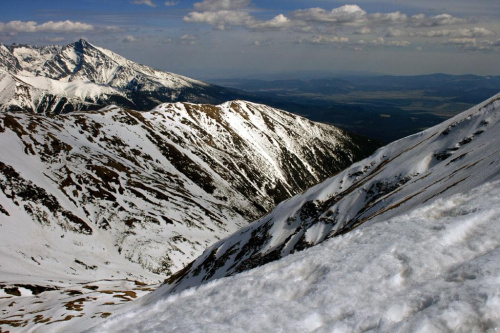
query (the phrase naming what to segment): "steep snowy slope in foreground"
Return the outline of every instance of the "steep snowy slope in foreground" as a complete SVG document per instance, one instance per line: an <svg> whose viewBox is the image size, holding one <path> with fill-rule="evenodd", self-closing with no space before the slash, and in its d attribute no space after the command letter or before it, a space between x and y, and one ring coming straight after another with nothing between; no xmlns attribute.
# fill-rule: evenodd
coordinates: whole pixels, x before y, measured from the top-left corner
<svg viewBox="0 0 500 333"><path fill-rule="evenodd" d="M500 94L487 101L439 125L417 134L400 140L380 149L373 155L309 190L278 205L270 214L206 250L203 255L176 276L172 277L160 292L167 294L256 267L319 243L328 238L344 234L358 226L385 220L437 199L463 192L489 181L500 179Z"/></svg>
<svg viewBox="0 0 500 333"><path fill-rule="evenodd" d="M363 332L372 330L378 332L494 332L500 330L500 181L480 186L467 193L437 200L404 214L360 228L349 233L329 240L320 245L247 272L218 280L165 298L158 292L153 293L148 305L129 303L129 312L115 318L94 329L95 332L322 332Z"/></svg>
<svg viewBox="0 0 500 333"><path fill-rule="evenodd" d="M172 282L122 309L125 313L95 328L95 332L136 331L161 332L269 332L273 331L308 332L354 331L477 332L492 332L500 328L500 154L500 94L484 103L440 125L382 148L377 153L334 177L282 203L271 213L255 223L213 246ZM275 259L281 259L240 274L234 274ZM291 255L287 254L321 242L326 239L322 244Z"/></svg>
<svg viewBox="0 0 500 333"><path fill-rule="evenodd" d="M148 288L123 278L149 283L161 281L199 256L205 248L261 216L278 202L315 184L367 154L370 144L367 140L352 137L335 127L311 122L303 118L259 104L236 101L216 106L185 103L163 104L149 112L138 112L112 107L96 112L78 112L51 117L22 113L0 113L0 310L0 329L10 330L16 325L26 330L38 325L50 332L60 325L74 326L77 321L114 313L114 305L144 294ZM92 308L109 303L95 313Z"/></svg>
<svg viewBox="0 0 500 333"><path fill-rule="evenodd" d="M3 260L27 262L37 270L44 269L50 261L67 260L68 256L59 257L60 251L72 253L82 264L66 263L64 270L71 274L94 267L92 276L102 278L107 276L101 270L107 271L101 257L110 251L153 272L168 275L183 267L199 255L206 247L268 211L278 202L320 181L351 163L364 149L357 146L347 134L331 126L311 122L303 118L261 105L238 101L216 106L182 103L162 105L152 111L143 113L112 108L96 113L77 113L51 118L26 114L0 114L0 219L1 241L0 250ZM21 230L33 230L31 245L14 245ZM46 250L45 243L59 250ZM82 245L90 242L95 248Z"/></svg>

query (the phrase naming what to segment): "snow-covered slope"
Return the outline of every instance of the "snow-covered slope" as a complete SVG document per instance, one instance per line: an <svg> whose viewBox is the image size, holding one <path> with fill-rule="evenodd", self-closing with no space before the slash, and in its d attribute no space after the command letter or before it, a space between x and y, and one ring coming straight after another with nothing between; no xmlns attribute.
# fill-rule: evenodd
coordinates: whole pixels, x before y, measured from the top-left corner
<svg viewBox="0 0 500 333"><path fill-rule="evenodd" d="M395 142L379 150L372 156L354 165L335 176L299 195L279 204L271 213L206 250L203 255L175 276L171 277L168 282L159 292L166 294L183 290L212 280L248 270L320 243L327 239L345 234L363 224L371 224L398 216L414 208L429 204L438 199L461 193L487 182L500 179L500 145L498 133L500 133L500 94L489 100L439 125L422 132Z"/></svg>
<svg viewBox="0 0 500 333"><path fill-rule="evenodd" d="M280 204L273 212L208 249L199 259L156 291L133 302L121 304L146 292L129 280L122 283L101 281L83 284L73 289L64 286L64 295L49 291L30 296L30 285L4 286L5 298L0 299L4 309L1 317L3 328L42 331L79 331L84 330L119 312L125 313L94 329L98 332L135 331L161 332L234 331L363 331L374 329L385 331L493 331L499 327L500 222L499 217L500 192L499 130L500 94L478 106L440 125L382 148L372 156L307 191ZM168 123L167 106L162 106L145 119L162 118ZM189 114L186 104L175 104L172 113ZM141 129L146 131L150 123L140 122L133 114ZM26 191L21 191L17 201L21 207ZM14 134L22 131L19 126L8 126ZM270 264L239 274L233 274L266 263ZM26 256L17 261L23 265L31 259ZM25 165L22 175L31 175ZM25 295L14 299L10 293ZM129 118L119 110L119 118ZM253 113L245 113L256 123ZM18 144L23 148L30 149L28 144ZM136 133L138 127L126 130ZM4 211L15 206L9 203ZM57 143L46 146L62 147ZM243 134L244 125L237 132ZM306 251L296 252L310 246Z"/></svg>
<svg viewBox="0 0 500 333"><path fill-rule="evenodd" d="M311 122L303 118L262 105L235 101L216 106L181 103L161 105L149 112L138 112L112 107L97 112L75 113L51 117L9 112L0 114L0 231L1 281L17 281L21 275L83 279L129 278L148 281L157 281L182 268L200 254L209 245L233 232L272 209L276 203L313 185L345 167L371 150L370 142L353 138L335 127Z"/></svg>
<svg viewBox="0 0 500 333"><path fill-rule="evenodd" d="M353 332L370 331L395 332L493 332L500 329L500 144L500 94L440 125L382 148L373 155L309 190L282 203L267 216L211 247L179 276L149 295L122 307L122 314L90 330L97 332L214 332Z"/></svg>
<svg viewBox="0 0 500 333"><path fill-rule="evenodd" d="M139 110L147 110L163 102L184 101L212 104L230 100L233 94L226 89L178 75L157 70L128 60L108 50L93 45L83 40L64 46L53 46L39 47L23 45L6 46L0 43L0 110L18 110L39 113L64 113L76 110L97 110L105 105L114 104Z"/></svg>
<svg viewBox="0 0 500 333"><path fill-rule="evenodd" d="M320 245L246 272L225 278L166 297L157 292L124 306L124 314L111 319L90 331L100 333L111 332L349 332L497 332L500 328L500 181L479 186L465 193L438 199L387 220L381 220L325 242ZM75 326L75 330L87 328Z"/></svg>

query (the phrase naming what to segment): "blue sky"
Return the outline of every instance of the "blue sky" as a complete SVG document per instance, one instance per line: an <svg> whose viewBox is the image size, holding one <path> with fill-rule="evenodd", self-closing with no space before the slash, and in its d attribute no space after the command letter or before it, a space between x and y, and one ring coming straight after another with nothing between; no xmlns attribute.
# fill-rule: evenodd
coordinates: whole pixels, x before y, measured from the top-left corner
<svg viewBox="0 0 500 333"><path fill-rule="evenodd" d="M198 78L255 76L276 72L313 71L364 71L394 74L423 74L437 72L460 74L500 75L500 1L496 0L411 0L360 0L353 2L322 0L281 0L271 1L249 0L204 0L196 1L174 0L84 0L74 1L50 0L1 0L0 5L0 42L5 44L24 43L43 45L71 43L82 37L96 45L110 49L132 60L161 69Z"/></svg>

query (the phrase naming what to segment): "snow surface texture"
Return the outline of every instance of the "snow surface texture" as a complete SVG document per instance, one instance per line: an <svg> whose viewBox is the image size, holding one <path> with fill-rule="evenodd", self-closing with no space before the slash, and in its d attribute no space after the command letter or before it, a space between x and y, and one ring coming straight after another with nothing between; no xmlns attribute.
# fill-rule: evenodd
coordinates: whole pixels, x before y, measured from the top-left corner
<svg viewBox="0 0 500 333"><path fill-rule="evenodd" d="M182 76L157 70L128 60L108 50L93 45L83 40L64 46L53 46L39 47L24 45L6 46L0 43L0 111L15 110L39 113L64 113L76 110L96 110L106 105L114 104L140 110L147 110L163 102L184 101L207 103L217 103L231 99L228 90Z"/></svg>
<svg viewBox="0 0 500 333"><path fill-rule="evenodd" d="M500 181L482 185L466 193L438 199L421 207L387 220L374 223L328 241L318 246L244 273L222 279L166 297L157 292L146 298L128 304L129 311L95 328L93 332L349 332L361 332L371 330L386 332L493 332L500 329L500 205Z"/></svg>
<svg viewBox="0 0 500 333"><path fill-rule="evenodd" d="M25 330L35 326L45 327L50 331L62 325L74 326L99 312L112 313L118 304L94 312L92 308L109 302L108 285L121 292L129 291L138 296L145 294L132 280L157 284L199 256L206 247L234 232L273 208L276 203L315 184L350 164L364 152L351 137L335 127L311 122L303 118L259 104L236 101L216 106L185 103L163 104L149 112L138 112L112 107L96 112L78 112L52 117L22 113L1 113L0 121L0 288L6 295L0 302L0 307L5 309L0 320L7 320L6 329L15 324ZM64 304L82 299L84 313ZM112 281L102 287L102 279L114 279L118 286ZM88 284L97 290L84 288ZM61 322L68 315L71 320Z"/></svg>
<svg viewBox="0 0 500 333"><path fill-rule="evenodd" d="M487 182L500 179L500 146L499 142L500 124L500 94L487 101L441 124L422 132L400 140L380 149L372 156L357 163L335 176L301 194L279 204L273 211L256 222L208 248L195 262L168 280L168 284L158 291L167 294L180 291L212 280L248 270L320 243L326 239L344 234L361 225L385 220L440 198L463 192Z"/></svg>
<svg viewBox="0 0 500 333"><path fill-rule="evenodd" d="M74 247L73 243L84 244L94 238L93 246L102 247L104 258L111 251L156 273L167 274L177 271L199 255L206 247L268 211L278 202L316 183L353 162L357 157L349 136L334 127L310 122L306 119L264 106L240 101L216 106L177 103L163 105L150 112L141 113L112 108L96 113L75 113L54 118L24 114L4 114L0 115L1 187L0 195L2 246L6 259L12 255L11 247L18 241L14 236L20 229L35 232L29 239L39 239L41 247L49 236L52 248L61 248L55 254ZM41 266L35 259L47 251L16 246L17 253L25 252L30 265ZM101 250L92 250L83 262L90 267L102 267ZM36 236L41 232L51 235L43 237ZM79 252L88 246L79 245Z"/></svg>

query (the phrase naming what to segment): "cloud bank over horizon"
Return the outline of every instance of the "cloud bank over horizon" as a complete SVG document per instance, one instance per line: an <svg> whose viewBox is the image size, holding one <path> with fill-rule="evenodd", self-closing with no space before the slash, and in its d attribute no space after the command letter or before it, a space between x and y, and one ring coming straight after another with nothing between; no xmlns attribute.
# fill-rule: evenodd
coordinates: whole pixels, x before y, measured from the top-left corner
<svg viewBox="0 0 500 333"><path fill-rule="evenodd" d="M117 1L111 0L109 7L95 8L84 13L72 8L39 8L36 1L28 1L28 8L32 8L33 17L23 19L7 12L0 16L0 43L65 43L80 37L86 37L95 44L104 46L140 62L160 68L189 74L203 72L198 76L213 75L218 72L223 76L274 70L285 71L300 68L306 70L361 70L394 74L414 74L438 71L453 73L500 74L500 69L495 59L500 51L500 24L493 14L500 13L500 6L484 0L468 6L464 1L445 0L446 8L435 8L431 2L423 1L417 6L407 1L382 1L376 4L361 0L354 4L340 4L328 9L322 1L299 2L305 7L295 7L288 3L278 8L269 8L270 4L249 0L210 0L181 2L175 1L134 0L121 7L110 6Z"/></svg>

